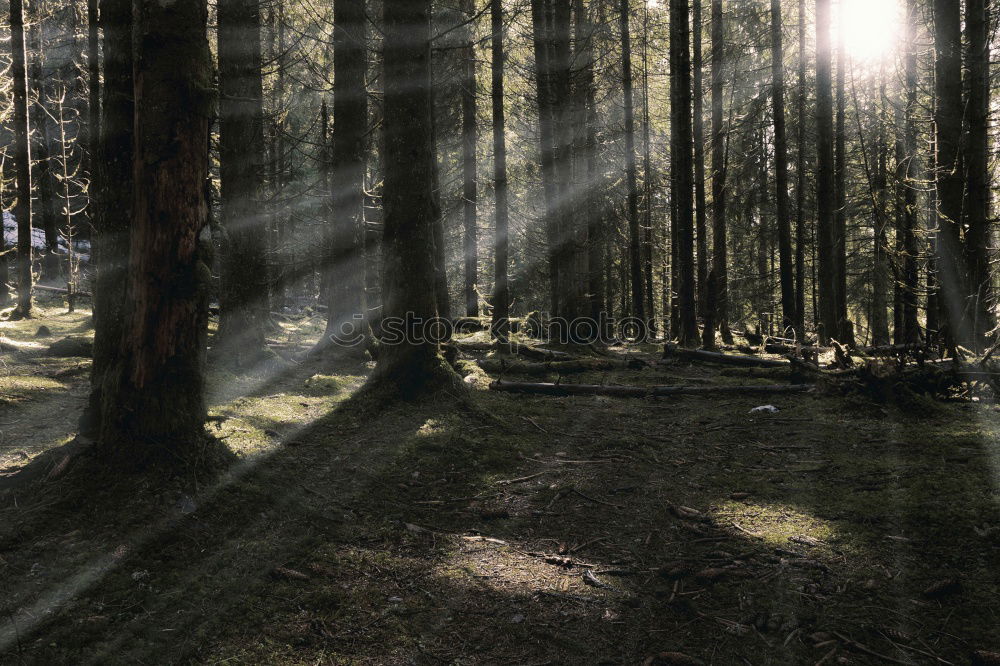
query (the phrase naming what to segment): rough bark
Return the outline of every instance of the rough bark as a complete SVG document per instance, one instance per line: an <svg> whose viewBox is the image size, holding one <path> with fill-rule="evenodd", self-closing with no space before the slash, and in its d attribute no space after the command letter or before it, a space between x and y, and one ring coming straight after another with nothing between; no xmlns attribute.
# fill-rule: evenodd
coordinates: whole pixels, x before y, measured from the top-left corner
<svg viewBox="0 0 1000 666"><path fill-rule="evenodd" d="M830 22L830 0L816 0L816 108L818 164L817 173L817 220L818 282L815 287L819 297L819 321L817 327L821 342L825 343L830 339L838 336L838 316L836 292L836 278L837 272L835 222L836 195L834 173L833 103L832 95Z"/></svg>
<svg viewBox="0 0 1000 666"><path fill-rule="evenodd" d="M424 390L451 384L455 378L439 353L439 345L423 333L423 323L439 315L435 289L434 242L435 203L433 189L434 152L431 102L430 33L430 0L386 0L383 5L385 33L383 48L385 98L384 102L385 168L384 176L383 301L384 316L398 322L412 322L401 327L397 340L384 340L370 384L407 397L415 397Z"/></svg>
<svg viewBox="0 0 1000 666"><path fill-rule="evenodd" d="M476 150L478 133L476 115L476 61L471 22L466 28L466 45L462 48L463 66L463 74L461 86L462 128L462 145L464 236L464 292L466 316L479 316L479 301L476 287L478 280L477 199L477 161ZM475 12L472 0L463 0L463 14L471 21Z"/></svg>
<svg viewBox="0 0 1000 666"><path fill-rule="evenodd" d="M493 122L493 172L495 203L494 270L494 287L491 299L492 311L491 331L497 340L506 341L509 333L510 297L508 276L509 224L505 113L504 100L504 71L505 61L503 11L502 0L490 0L491 20L491 95Z"/></svg>
<svg viewBox="0 0 1000 666"><path fill-rule="evenodd" d="M55 187L51 170L49 126L45 106L48 102L47 84L47 73L43 67L44 47L40 34L40 24L43 18L44 7L38 5L32 9L29 30L30 55L29 76L31 85L29 105L29 113L33 140L32 161L35 171L31 179L37 195L33 211L33 225L40 225L45 237L45 249L41 258L41 277L47 280L57 278L59 272L58 241L58 217Z"/></svg>
<svg viewBox="0 0 1000 666"><path fill-rule="evenodd" d="M679 282L677 290L679 314L679 342L686 346L695 346L700 342L696 316L695 288L694 225L694 203L693 199L694 181L692 99L690 45L689 6L688 0L670 0L670 59L671 137L671 176L675 183L674 190L677 201L677 249Z"/></svg>
<svg viewBox="0 0 1000 666"><path fill-rule="evenodd" d="M805 211L806 170L806 80L807 57L806 52L806 15L805 0L798 0L798 48L796 110L797 124L796 128L797 140L796 187L795 304L795 320L794 325L797 337L803 337L805 333L805 266L806 230Z"/></svg>
<svg viewBox="0 0 1000 666"><path fill-rule="evenodd" d="M712 0L711 11L711 74L712 120L711 136L713 241L712 266L708 280L708 305L714 305L706 318L702 344L709 349L715 346L715 330L719 329L726 344L732 344L732 336L728 323L728 260L726 206L727 201L725 152L727 131L723 119L723 95L725 52L722 0Z"/></svg>
<svg viewBox="0 0 1000 666"><path fill-rule="evenodd" d="M209 215L205 184L209 171L207 146L212 97L212 64L206 32L207 8L200 0L180 0L167 4L149 0L133 1L135 74L134 87L135 108L133 230L129 263L125 331L116 363L105 383L105 404L116 406L104 411L99 445L102 456L120 466L140 466L152 463L199 468L206 463L207 441L203 427L206 414L202 374L206 324L208 269L199 257L199 237Z"/></svg>
<svg viewBox="0 0 1000 666"><path fill-rule="evenodd" d="M797 319L792 258L792 245L789 195L788 190L788 154L785 115L785 88L783 54L783 27L780 0L771 0L771 34L772 98L774 131L776 207L776 219L778 235L780 285L782 309L782 331L794 329Z"/></svg>
<svg viewBox="0 0 1000 666"><path fill-rule="evenodd" d="M219 119L220 134L219 143L222 219L225 238L222 249L219 327L213 350L235 368L249 368L268 356L265 341L265 327L269 314L267 294L265 229L268 221L262 206L265 162L260 8L258 0L218 0Z"/></svg>
<svg viewBox="0 0 1000 666"><path fill-rule="evenodd" d="M13 316L20 318L31 317L32 282L32 257L31 228L32 224L30 131L28 117L28 88L25 45L23 0L10 0L11 51L12 57L11 74L13 78L13 131L16 201L13 211L17 226L17 306Z"/></svg>
<svg viewBox="0 0 1000 666"><path fill-rule="evenodd" d="M630 11L629 0L621 0L619 8L619 22L621 35L625 154L625 177L626 183L629 261L631 292L631 315L638 321L646 323L646 302L644 291L645 284L643 267L638 206L637 168L635 152L634 111L631 41L629 22Z"/></svg>
<svg viewBox="0 0 1000 666"><path fill-rule="evenodd" d="M835 138L834 178L835 200L835 208L833 232L834 250L834 294L837 323L836 334L839 341L853 344L853 329L849 321L847 308L846 251L847 212L846 207L846 177L847 165L846 142L846 95L845 91L847 60L845 41L846 30L839 30L837 48ZM844 15L843 2L838 8L842 21Z"/></svg>
<svg viewBox="0 0 1000 666"><path fill-rule="evenodd" d="M696 271L697 283L698 313L705 317L708 294L707 284L709 267L707 230L707 209L705 179L703 75L702 40L702 0L692 0L693 106L694 163L695 175L695 226L697 267Z"/></svg>

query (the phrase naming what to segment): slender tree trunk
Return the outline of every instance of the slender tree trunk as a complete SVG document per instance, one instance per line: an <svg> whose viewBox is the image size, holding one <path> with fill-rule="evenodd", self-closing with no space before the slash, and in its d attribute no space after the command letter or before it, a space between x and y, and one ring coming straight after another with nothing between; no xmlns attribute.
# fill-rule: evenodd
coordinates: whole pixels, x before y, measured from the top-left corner
<svg viewBox="0 0 1000 666"><path fill-rule="evenodd" d="M383 303L386 323L401 324L398 340L383 340L371 382L408 397L414 397L424 390L452 383L455 377L438 353L438 344L426 334L423 323L439 315L436 299L434 256L435 252L434 227L437 212L433 189L435 156L433 135L430 52L430 0L385 0L384 5L384 127L385 139Z"/></svg>
<svg viewBox="0 0 1000 666"><path fill-rule="evenodd" d="M805 251L807 243L806 236L805 205L806 177L806 119L805 104L807 95L806 80L807 57L806 52L806 15L805 0L798 0L798 88L796 98L797 138L796 187L795 272L795 318L794 325L797 339L805 336Z"/></svg>
<svg viewBox="0 0 1000 666"><path fill-rule="evenodd" d="M816 99L818 164L817 173L817 236L818 272L819 320L818 325L820 340L824 342L833 337L838 337L838 303L836 294L837 274L837 237L835 231L836 199L834 154L832 80L831 75L830 0L816 0Z"/></svg>
<svg viewBox="0 0 1000 666"><path fill-rule="evenodd" d="M888 200L887 196L888 182L887 170L888 166L888 153L887 130L883 107L887 103L885 91L885 73L881 70L879 74L880 90L879 101L882 106L878 112L874 148L873 209L872 213L873 231L873 245L871 323L872 344L876 346L887 345L890 341L887 315L889 287L888 282L887 232L888 224Z"/></svg>
<svg viewBox="0 0 1000 666"><path fill-rule="evenodd" d="M693 113L695 192L695 223L697 270L697 283L698 313L704 316L708 298L707 282L708 276L708 264L707 211L705 179L703 74L702 53L702 7L701 0L692 0L693 80Z"/></svg>
<svg viewBox="0 0 1000 666"><path fill-rule="evenodd" d="M88 111L86 127L85 164L84 173L89 175L89 188L90 192L100 187L97 164L101 131L100 67L99 50L100 35L99 24L99 0L87 0L87 57ZM94 214L93 197L91 195L88 215L92 218Z"/></svg>
<svg viewBox="0 0 1000 666"><path fill-rule="evenodd" d="M550 78L552 106L554 153L553 158L556 183L556 234L558 239L556 256L560 274L560 298L559 315L571 321L581 314L582 284L576 273L578 249L574 231L577 223L573 216L575 196L571 189L573 179L572 148L573 141L572 118L572 69L574 65L571 56L571 0L550 0L551 23Z"/></svg>
<svg viewBox="0 0 1000 666"><path fill-rule="evenodd" d="M463 156L464 242L464 291L466 316L479 317L479 301L476 287L478 280L477 203L477 158L476 154L477 140L476 99L476 63L472 24L466 27L467 37L467 44L463 49L463 78L461 88ZM471 21L475 12L472 0L463 0L463 12Z"/></svg>
<svg viewBox="0 0 1000 666"><path fill-rule="evenodd" d="M10 0L10 16L13 89L13 127L16 197L16 203L13 211L17 226L17 306L13 316L26 319L31 316L32 281L32 249L31 236L32 218L30 165L31 161L28 116L28 105L23 0Z"/></svg>
<svg viewBox="0 0 1000 666"><path fill-rule="evenodd" d="M845 40L846 30L838 30L836 90L835 164L834 169L836 203L833 234L834 238L835 284L834 296L836 301L837 325L837 338L842 342L850 344L854 342L853 327L848 318L847 304L846 255L847 216L846 201L846 172L847 166L846 143L846 97L845 90L847 59ZM841 23L845 12L842 2L839 7Z"/></svg>
<svg viewBox="0 0 1000 666"><path fill-rule="evenodd" d="M649 38L648 3L643 2L642 42L642 84L643 94L642 98L643 114L642 132L643 136L643 198L644 202L642 215L643 245L643 263L645 310L650 328L655 331L653 269L654 231L652 221L652 201L653 173L651 155L649 93L649 76L648 54Z"/></svg>
<svg viewBox="0 0 1000 666"><path fill-rule="evenodd" d="M366 26L365 3L357 0L334 0L333 62L336 73L333 85L333 119L335 124L331 144L331 186L330 195L332 219L325 235L322 272L328 308L325 336L325 341L357 339L364 317L364 271L362 247L364 232L365 139L368 125L368 113L366 79ZM341 348L361 350L360 346Z"/></svg>
<svg viewBox="0 0 1000 666"><path fill-rule="evenodd" d="M784 97L783 28L780 0L771 0L772 93L774 132L776 205L776 217L778 236L780 285L782 309L781 329L783 333L790 328L794 329L797 320L792 255L792 247L789 194L788 189L788 163Z"/></svg>
<svg viewBox="0 0 1000 666"><path fill-rule="evenodd" d="M211 110L212 64L206 32L207 8L200 0L178 0L168 5L150 0L134 0L135 36L135 183L132 212L134 227L128 273L126 329L111 380L105 384L105 404L117 406L104 412L100 443L102 456L126 467L155 463L199 467L207 462L208 443L203 427L206 414L202 376L207 310L208 269L200 259L199 238L209 215L205 183L209 174L208 139Z"/></svg>
<svg viewBox="0 0 1000 666"><path fill-rule="evenodd" d="M677 200L677 247L679 280L677 292L680 322L679 341L682 346L697 346L699 335L696 316L695 289L694 224L694 200L693 130L689 14L688 0L671 0L670 7L671 27L670 31L671 155L671 173L675 183L674 189Z"/></svg>
<svg viewBox="0 0 1000 666"><path fill-rule="evenodd" d="M632 316L642 322L646 322L644 286L645 285L642 254L642 243L638 213L638 197L637 170L634 141L634 113L630 31L629 24L630 11L629 0L621 0L619 8L619 21L621 34L622 60L622 74L624 105L625 170L627 203L626 211L629 234L629 256Z"/></svg>
<svg viewBox="0 0 1000 666"><path fill-rule="evenodd" d="M40 221L45 240L45 250L41 261L42 275L44 279L55 279L58 275L59 269L58 246L58 216L56 208L56 194L51 169L49 128L46 116L45 106L48 102L47 95L46 74L42 66L44 49L40 35L40 24L43 19L44 8L40 5L31 12L33 16L29 27L30 57L30 78L34 99L33 103L29 100L30 119L34 137L34 148L32 152L32 159L35 169L32 181L36 189L38 206L33 222Z"/></svg>
<svg viewBox="0 0 1000 666"><path fill-rule="evenodd" d="M918 257L919 251L916 233L917 221L917 190L920 173L917 145L918 84L916 31L917 9L914 0L907 0L904 28L904 95L902 160L898 160L897 168L901 170L902 203L900 237L901 261L900 292L902 329L899 338L900 343L917 343L920 337L917 296L919 284L918 269Z"/></svg>
<svg viewBox="0 0 1000 666"><path fill-rule="evenodd" d="M551 43L551 32L547 23L548 5L551 0L531 0L536 91L539 129L539 153L544 199L544 219L548 246L549 296L551 316L559 316L561 285L560 277L558 220L556 179L554 169L554 133L552 109L553 104L551 87L552 67L550 60Z"/></svg>
<svg viewBox="0 0 1000 666"><path fill-rule="evenodd" d="M987 0L967 0L965 25L968 69L967 113L966 206L966 241L965 256L969 272L969 296L972 300L969 313L974 319L971 330L976 347L983 345L985 333L996 325L993 309L990 267L990 181L989 158L990 96L990 14Z"/></svg>
<svg viewBox="0 0 1000 666"><path fill-rule="evenodd" d="M260 10L258 0L218 0L218 37L220 138L219 143L222 217L225 239L222 250L219 329L215 342L215 351L237 368L250 368L269 355L265 343L265 325L269 316L267 295L265 231L268 221L262 207L265 158Z"/></svg>
<svg viewBox="0 0 1000 666"><path fill-rule="evenodd" d="M491 20L491 94L492 98L494 163L493 168L495 203L494 274L494 287L491 299L492 309L491 331L497 340L506 341L509 335L510 297L508 276L509 226L505 112L504 101L504 69L505 65L503 13L502 0L490 0Z"/></svg>
<svg viewBox="0 0 1000 666"><path fill-rule="evenodd" d="M939 305L944 326L944 343L950 347L957 343L969 343L972 333L968 328L966 297L969 293L967 276L960 229L961 224L964 186L961 149L963 108L961 70L961 19L960 4L951 0L934 0L935 98L936 181L938 222L937 249L937 266L941 292Z"/></svg>
<svg viewBox="0 0 1000 666"><path fill-rule="evenodd" d="M716 327L721 332L724 342L731 343L732 339L728 324L728 274L726 200L726 166L725 162L726 130L723 118L723 94L725 51L722 0L711 0L711 37L712 41L711 66L712 122L711 134L713 243L712 268L707 279L708 287L707 304L715 307L708 308L703 335L703 346L708 349L714 348Z"/></svg>

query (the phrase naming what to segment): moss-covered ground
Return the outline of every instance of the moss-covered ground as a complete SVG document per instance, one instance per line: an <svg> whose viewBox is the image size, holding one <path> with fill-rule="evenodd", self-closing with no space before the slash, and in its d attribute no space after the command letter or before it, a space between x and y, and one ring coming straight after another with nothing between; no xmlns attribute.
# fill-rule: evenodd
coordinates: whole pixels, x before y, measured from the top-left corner
<svg viewBox="0 0 1000 666"><path fill-rule="evenodd" d="M238 462L214 483L95 473L83 460L65 465L57 447L71 439L87 385L87 359L46 359L34 329L45 323L56 338L86 330L86 313L69 316L53 305L28 322L0 323L4 347L0 398L0 663L23 664L829 664L967 664L976 650L1000 652L1000 415L988 404L952 402L921 412L854 398L811 394L641 399L516 395L488 391L484 377L470 376L468 401L444 394L424 402L381 405L352 397L369 368L327 366L299 358L248 377L211 373L209 429L237 454ZM712 366L678 364L562 378L583 384L768 383L722 375ZM274 346L285 357L308 348L323 323L317 319L283 321ZM19 471L39 466L54 473L26 485L14 482ZM751 408L769 402L781 410L773 414L749 414ZM655 358L652 348L611 352Z"/></svg>

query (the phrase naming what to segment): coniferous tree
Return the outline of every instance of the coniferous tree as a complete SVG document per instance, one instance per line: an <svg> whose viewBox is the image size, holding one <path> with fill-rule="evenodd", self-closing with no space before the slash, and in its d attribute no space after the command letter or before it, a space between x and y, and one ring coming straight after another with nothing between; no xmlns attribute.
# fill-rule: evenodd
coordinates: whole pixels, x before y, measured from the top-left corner
<svg viewBox="0 0 1000 666"><path fill-rule="evenodd" d="M28 88L25 45L23 0L11 0L9 9L10 17L13 89L13 123L16 202L13 213L17 224L17 306L13 316L19 318L31 317L33 280L32 269L32 226L30 129L28 117Z"/></svg>
<svg viewBox="0 0 1000 666"><path fill-rule="evenodd" d="M509 312L510 298L508 274L509 229L506 133L504 98L504 29L502 0L490 0L491 22L491 92L493 123L493 149L494 153L493 172L495 203L494 274L494 289L491 297L492 313L491 331L498 340L506 342L509 331Z"/></svg>
<svg viewBox="0 0 1000 666"><path fill-rule="evenodd" d="M788 164L785 114L783 46L783 27L780 0L771 0L771 45L772 97L774 133L774 163L776 198L776 218L778 234L780 286L782 309L782 331L795 327L797 320L792 259L792 246L789 196L788 191Z"/></svg>

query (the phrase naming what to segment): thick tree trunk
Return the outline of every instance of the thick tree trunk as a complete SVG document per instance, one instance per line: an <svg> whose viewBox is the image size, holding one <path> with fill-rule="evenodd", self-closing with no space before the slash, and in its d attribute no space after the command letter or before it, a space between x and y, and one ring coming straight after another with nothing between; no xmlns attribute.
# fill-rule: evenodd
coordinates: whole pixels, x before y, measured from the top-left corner
<svg viewBox="0 0 1000 666"><path fill-rule="evenodd" d="M626 212L628 223L629 260L631 291L631 315L638 321L643 322L643 331L646 327L647 319L645 310L646 302L644 291L645 281L644 277L638 206L637 170L634 140L634 110L631 43L629 20L630 13L629 0L621 0L619 7L619 22L621 34L623 99L624 107L625 167L627 203Z"/></svg>
<svg viewBox="0 0 1000 666"><path fill-rule="evenodd" d="M494 156L493 171L495 202L494 273L494 287L491 299L492 309L491 330L494 338L505 343L509 335L510 297L508 274L509 224L506 145L506 129L504 99L504 68L505 64L503 10L502 0L490 0L491 20L491 88L493 123L493 144Z"/></svg>
<svg viewBox="0 0 1000 666"><path fill-rule="evenodd" d="M937 243L937 266L941 292L939 306L944 333L944 344L950 347L957 343L968 343L971 339L966 298L969 293L965 259L960 231L964 189L961 148L963 109L961 69L961 19L960 4L951 0L934 0L935 98L936 183L938 228Z"/></svg>
<svg viewBox="0 0 1000 666"><path fill-rule="evenodd" d="M431 105L430 30L430 0L385 0L384 5L384 132L385 138L383 274L384 329L387 323L399 328L395 341L384 337L371 383L407 397L414 397L423 390L451 384L455 377L439 354L437 343L423 324L437 316L434 257L434 225L437 212L433 189L435 161Z"/></svg>
<svg viewBox="0 0 1000 666"><path fill-rule="evenodd" d="M83 170L89 177L89 192L100 187L97 160L101 135L100 61L99 56L100 51L99 0L87 0L87 81L88 87L86 135L86 151ZM88 215L93 223L93 198L91 194Z"/></svg>
<svg viewBox="0 0 1000 666"><path fill-rule="evenodd" d="M599 200L594 194L597 187L598 172L597 161L597 114L594 69L594 50L595 28L590 15L590 7L584 5L583 0L574 0L575 26L576 60L579 70L576 81L579 119L579 137L585 158L585 173L579 210L586 222L586 253L588 306L587 311L592 321L598 322L605 313L604 248L607 241L604 222Z"/></svg>
<svg viewBox="0 0 1000 666"><path fill-rule="evenodd" d="M677 289L680 327L678 339L683 346L696 346L700 340L696 317L694 237L694 188L693 133L689 13L688 0L670 0L670 86L671 108L671 172L677 204L677 247L679 282Z"/></svg>
<svg viewBox="0 0 1000 666"><path fill-rule="evenodd" d="M96 438L105 411L115 409L113 391L108 402L103 400L105 379L121 348L125 319L125 299L132 225L134 108L132 39L132 0L101 0L100 10L103 30L104 78L100 140L95 154L96 180L91 187L92 218L94 227L93 250L96 267L93 303L94 326L95 330L90 400L80 422L81 433Z"/></svg>
<svg viewBox="0 0 1000 666"><path fill-rule="evenodd" d="M562 286L559 256L560 242L557 203L558 197L554 161L555 150L554 135L551 50L551 31L547 20L550 0L531 0L531 7L536 91L539 132L539 157L544 198L544 224L548 246L549 296L549 307L553 316L559 316Z"/></svg>
<svg viewBox="0 0 1000 666"><path fill-rule="evenodd" d="M838 337L838 303L836 294L837 274L835 219L836 205L833 123L832 80L831 75L830 0L816 0L816 79L817 97L816 101L818 165L817 172L817 223L818 283L816 287L819 299L819 314L818 331L821 342L825 344L829 339Z"/></svg>
<svg viewBox="0 0 1000 666"><path fill-rule="evenodd" d="M466 316L479 317L479 301L476 287L478 280L477 201L477 158L476 154L477 140L476 97L476 63L472 24L466 27L466 46L462 48L463 58L463 75L461 87L462 127L462 150L464 222L464 292ZM475 12L472 0L463 0L463 12L470 22Z"/></svg>
<svg viewBox="0 0 1000 666"><path fill-rule="evenodd" d="M705 316L708 294L707 285L709 266L707 228L707 209L705 179L703 75L702 52L702 0L692 0L693 80L693 121L695 185L695 223L697 270L697 286L698 312L701 316Z"/></svg>
<svg viewBox="0 0 1000 666"><path fill-rule="evenodd" d="M974 320L971 326L972 340L979 348L983 343L985 334L996 325L993 310L990 265L991 234L990 229L990 181L989 158L990 96L990 14L987 0L967 0L965 25L967 49L968 77L967 103L966 196L966 241L965 256L969 272L969 296L971 300L969 314Z"/></svg>
<svg viewBox="0 0 1000 666"><path fill-rule="evenodd" d="M225 240L222 249L219 327L213 350L234 367L249 368L268 356L265 341L265 325L269 316L267 293L265 232L268 220L262 208L265 159L260 9L258 0L218 0L218 38L220 138L219 142L222 218Z"/></svg>
<svg viewBox="0 0 1000 666"><path fill-rule="evenodd" d="M896 342L906 344L920 342L917 295L919 286L918 267L919 248L916 234L917 220L917 191L920 172L917 144L918 88L916 29L917 12L915 0L907 0L904 28L904 71L905 105L903 112L903 129L902 160L896 160L902 190L900 224L896 239L901 253L901 269L899 278L901 310L900 315L901 329Z"/></svg>
<svg viewBox="0 0 1000 666"><path fill-rule="evenodd" d="M873 245L871 323L872 346L886 345L890 343L887 313L889 289L888 278L889 271L887 251L887 234L889 214L888 197L888 152L887 129L884 117L884 111L880 111L876 128L874 164L873 203L872 219L873 227ZM883 70L880 74L880 102L886 104L885 74Z"/></svg>
<svg viewBox="0 0 1000 666"><path fill-rule="evenodd" d="M16 192L16 203L13 210L17 226L17 306L13 316L20 318L31 317L32 282L33 284L31 231L32 223L30 130L28 120L28 94L24 26L24 15L23 0L10 0L11 51L12 55L11 74L13 78L13 132Z"/></svg>
<svg viewBox="0 0 1000 666"><path fill-rule="evenodd" d="M333 62L336 73L333 86L333 118L335 126L332 136L331 157L331 203L332 221L328 228L324 245L322 273L328 307L325 339L351 337L361 331L364 314L364 270L361 246L364 236L365 137L368 127L368 113L366 79L366 26L365 3L357 0L334 0Z"/></svg>
<svg viewBox="0 0 1000 666"><path fill-rule="evenodd" d="M556 258L560 275L560 286L558 315L570 321L579 316L583 291L583 285L577 274L577 261L578 247L575 233L577 222L573 217L575 196L571 189L573 180L572 155L573 134L572 127L572 69L574 65L571 56L571 0L550 0L551 47L549 55L554 147L553 160L553 173L556 180L556 229L557 239Z"/></svg>
<svg viewBox="0 0 1000 666"><path fill-rule="evenodd" d="M207 317L208 269L199 257L199 237L209 215L205 183L209 173L208 138L212 101L212 63L206 32L207 8L200 0L180 0L167 4L149 0L134 0L135 36L135 126L133 232L129 265L126 327L117 361L105 385L105 404L115 408L104 410L100 443L102 455L120 465L133 466L157 462L169 465L201 466L206 462L207 440L203 428L206 412L203 397L203 355Z"/></svg>
<svg viewBox="0 0 1000 666"><path fill-rule="evenodd" d="M776 217L778 236L780 284L782 311L781 327L783 332L795 327L797 319L792 258L792 247L789 194L788 189L788 164L784 93L785 89L783 54L783 27L780 0L771 0L772 93L774 132L776 204ZM800 336L802 331L796 331Z"/></svg>

